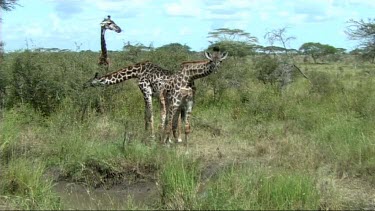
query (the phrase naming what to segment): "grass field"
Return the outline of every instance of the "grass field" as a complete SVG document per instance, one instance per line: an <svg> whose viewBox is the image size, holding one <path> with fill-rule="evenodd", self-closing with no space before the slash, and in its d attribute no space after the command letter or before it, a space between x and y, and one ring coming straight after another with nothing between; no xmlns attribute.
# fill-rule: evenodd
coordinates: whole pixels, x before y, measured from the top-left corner
<svg viewBox="0 0 375 211"><path fill-rule="evenodd" d="M327 64L296 63L310 79L298 76L285 90L280 91L276 85L265 84L258 80L254 62L258 57L230 58L224 61L218 73L196 81L197 91L192 116L192 132L190 136L188 149L180 145L165 147L149 139L144 130L144 104L142 95L134 80L104 88L82 89L82 85L97 72L104 73L95 63L98 55L94 53L40 53L27 51L6 54L0 70L0 88L7 91L1 95L0 132L0 209L237 209L375 209L375 77L373 64L356 62L350 57ZM149 52L139 55L136 61L149 60L171 70L177 70L179 63L185 60L203 59L202 55L196 54L166 56L160 53ZM112 71L136 62L123 53L111 52ZM154 100L156 127L160 123L158 103Z"/></svg>

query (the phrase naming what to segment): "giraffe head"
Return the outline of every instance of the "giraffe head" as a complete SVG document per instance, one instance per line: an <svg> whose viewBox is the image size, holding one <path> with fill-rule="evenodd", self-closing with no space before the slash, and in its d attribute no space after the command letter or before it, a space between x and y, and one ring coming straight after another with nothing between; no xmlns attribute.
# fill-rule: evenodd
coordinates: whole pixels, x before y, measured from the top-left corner
<svg viewBox="0 0 375 211"><path fill-rule="evenodd" d="M95 74L94 78L93 78L89 80L85 83L84 82L83 88L85 89L89 87L101 86L104 85L101 81L100 79L99 81L99 75L100 74L96 73Z"/></svg>
<svg viewBox="0 0 375 211"><path fill-rule="evenodd" d="M206 52L205 53L205 57L209 60L211 64L215 71L216 70L217 70L223 60L227 58L228 54L228 52L220 52L219 48L218 47L214 47L212 53Z"/></svg>
<svg viewBox="0 0 375 211"><path fill-rule="evenodd" d="M115 23L113 20L112 21L109 15L108 16L108 17L104 19L101 23L101 28L105 30L112 30L118 33L122 32L121 31L121 28L117 25Z"/></svg>

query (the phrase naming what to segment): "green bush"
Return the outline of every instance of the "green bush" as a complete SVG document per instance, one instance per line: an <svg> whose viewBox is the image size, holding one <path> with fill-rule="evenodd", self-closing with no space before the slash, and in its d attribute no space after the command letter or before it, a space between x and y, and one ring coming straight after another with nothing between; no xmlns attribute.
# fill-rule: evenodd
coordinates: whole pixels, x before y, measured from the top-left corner
<svg viewBox="0 0 375 211"><path fill-rule="evenodd" d="M267 55L256 59L254 63L254 67L256 72L257 72L257 79L263 82L264 84L269 83L274 84L276 83L278 79L276 73L275 75L275 70L276 70L279 64L278 63L277 58Z"/></svg>
<svg viewBox="0 0 375 211"><path fill-rule="evenodd" d="M24 52L17 57L14 61L12 68L12 76L10 100L8 103L15 105L19 103L28 103L37 110L42 112L44 114L48 115L52 113L60 101L64 96L64 91L62 86L58 82L54 80L53 71L49 71L43 68L42 64L38 62L38 56L36 53L28 52Z"/></svg>

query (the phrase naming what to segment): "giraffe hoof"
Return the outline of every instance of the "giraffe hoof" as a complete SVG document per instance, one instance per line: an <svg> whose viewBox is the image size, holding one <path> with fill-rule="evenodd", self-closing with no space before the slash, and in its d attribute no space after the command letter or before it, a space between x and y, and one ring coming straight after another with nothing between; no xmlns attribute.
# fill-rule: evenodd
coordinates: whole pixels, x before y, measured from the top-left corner
<svg viewBox="0 0 375 211"><path fill-rule="evenodd" d="M177 142L180 143L182 142L182 139L180 138L178 138Z"/></svg>

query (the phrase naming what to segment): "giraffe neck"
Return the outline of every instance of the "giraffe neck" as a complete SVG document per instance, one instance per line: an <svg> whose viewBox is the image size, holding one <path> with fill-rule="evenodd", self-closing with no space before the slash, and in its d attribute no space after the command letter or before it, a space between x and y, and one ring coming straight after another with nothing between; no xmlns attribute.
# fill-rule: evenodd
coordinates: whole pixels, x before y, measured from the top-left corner
<svg viewBox="0 0 375 211"><path fill-rule="evenodd" d="M105 37L105 30L102 26L101 31L101 55L99 61L100 59L99 63L100 65L107 64L107 51Z"/></svg>
<svg viewBox="0 0 375 211"><path fill-rule="evenodd" d="M115 84L120 83L129 79L135 78L139 78L144 72L148 70L151 64L150 62L144 62L142 63L138 63L132 66L129 66L112 73L110 73L101 77L97 79L100 84L105 85L111 85Z"/></svg>
<svg viewBox="0 0 375 211"><path fill-rule="evenodd" d="M183 74L188 77L190 81L205 77L212 73L214 71L215 67L213 63L209 61L197 61L195 62L186 62L182 64L182 74Z"/></svg>

